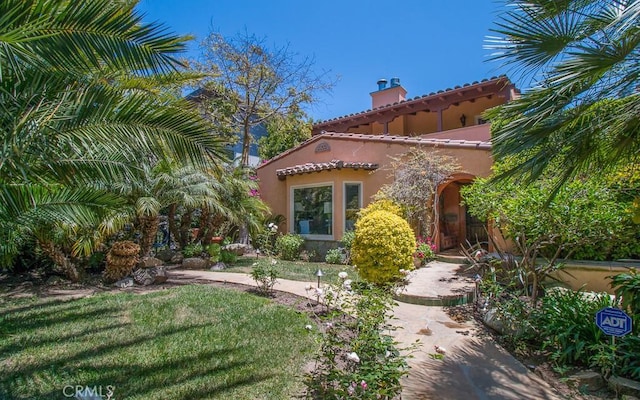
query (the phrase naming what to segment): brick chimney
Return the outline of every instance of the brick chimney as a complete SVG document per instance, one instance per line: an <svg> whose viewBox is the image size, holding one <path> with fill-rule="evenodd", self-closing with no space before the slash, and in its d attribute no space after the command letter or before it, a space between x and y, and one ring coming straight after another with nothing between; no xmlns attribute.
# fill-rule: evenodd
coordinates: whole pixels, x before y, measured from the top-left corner
<svg viewBox="0 0 640 400"><path fill-rule="evenodd" d="M381 79L377 81L378 90L370 93L372 100L372 109L374 109L405 100L407 92L400 84L400 79L396 77L392 78L391 79L389 87L387 87L387 79Z"/></svg>

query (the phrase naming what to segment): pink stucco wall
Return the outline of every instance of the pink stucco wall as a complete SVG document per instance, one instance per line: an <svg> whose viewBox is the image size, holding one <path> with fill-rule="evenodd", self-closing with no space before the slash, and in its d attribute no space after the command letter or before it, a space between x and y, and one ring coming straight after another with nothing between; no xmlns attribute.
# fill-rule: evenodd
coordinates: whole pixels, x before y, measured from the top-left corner
<svg viewBox="0 0 640 400"><path fill-rule="evenodd" d="M386 168L389 164L389 156L398 156L413 146L399 140L399 143L390 143L368 139L333 137L329 135L321 135L313 139L306 144L291 151L284 156L276 159L258 168L257 172L260 183L261 197L271 206L273 214L283 214L287 219L286 226L281 230L288 232L292 230L290 223L291 186L324 183L334 184L333 239L338 240L342 237L343 231L342 190L344 182L362 182L363 196L363 206L367 205L382 185L391 181L391 171ZM462 148L437 148L430 145L423 148L449 155L458 160L462 171L477 176L489 176L492 163L490 149ZM346 169L315 172L289 176L284 180L279 180L276 174L276 170L307 163L329 162L333 160L379 163L380 167L376 172ZM330 147L331 151L316 153L315 148L320 142L326 142Z"/></svg>

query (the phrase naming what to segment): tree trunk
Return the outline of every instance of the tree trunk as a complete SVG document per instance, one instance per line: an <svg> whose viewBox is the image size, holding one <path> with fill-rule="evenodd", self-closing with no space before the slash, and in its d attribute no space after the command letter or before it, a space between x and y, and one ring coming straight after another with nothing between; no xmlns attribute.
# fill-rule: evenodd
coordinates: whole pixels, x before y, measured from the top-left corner
<svg viewBox="0 0 640 400"><path fill-rule="evenodd" d="M186 209L184 213L182 214L179 232L179 241L182 250L190 241L190 229L192 218L192 210Z"/></svg>
<svg viewBox="0 0 640 400"><path fill-rule="evenodd" d="M248 120L245 120L243 126L243 144L241 160L241 166L245 167L249 165L249 154L251 142L250 125Z"/></svg>
<svg viewBox="0 0 640 400"><path fill-rule="evenodd" d="M50 258L51 258L56 265L61 268L65 276L70 280L74 282L79 282L83 275L81 270L71 261L67 255L63 253L60 249L56 248L54 244L48 241L49 242L39 242L39 244L44 253Z"/></svg>
<svg viewBox="0 0 640 400"><path fill-rule="evenodd" d="M155 240L159 224L159 218L158 214L153 216L143 216L139 217L141 234L140 247L141 247L140 254L143 257L148 257Z"/></svg>
<svg viewBox="0 0 640 400"><path fill-rule="evenodd" d="M203 243L209 243L210 241L205 239L212 237L211 230L208 223L210 219L211 214L207 207L201 208L201 212L199 220L199 225L200 229L194 241L200 241Z"/></svg>
<svg viewBox="0 0 640 400"><path fill-rule="evenodd" d="M179 242L178 237L178 232L177 227L175 221L176 212L177 208L177 204L174 203L169 206L168 211L168 215L169 237L169 247L171 250L171 235L173 234L176 239L176 242Z"/></svg>

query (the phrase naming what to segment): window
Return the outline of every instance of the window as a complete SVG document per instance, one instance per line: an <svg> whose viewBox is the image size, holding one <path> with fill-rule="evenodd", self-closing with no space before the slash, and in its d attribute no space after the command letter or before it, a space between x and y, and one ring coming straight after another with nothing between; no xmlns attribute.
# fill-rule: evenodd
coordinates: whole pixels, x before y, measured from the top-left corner
<svg viewBox="0 0 640 400"><path fill-rule="evenodd" d="M482 125L488 123L489 121L482 118L482 116L478 115L476 116L475 117L475 124L478 125Z"/></svg>
<svg viewBox="0 0 640 400"><path fill-rule="evenodd" d="M357 214L362 205L361 187L361 183L344 183L344 211L345 231L355 230L355 223L357 218Z"/></svg>
<svg viewBox="0 0 640 400"><path fill-rule="evenodd" d="M333 188L330 184L324 186L304 187L292 188L293 194L293 232L304 235L320 235L329 236L333 234Z"/></svg>

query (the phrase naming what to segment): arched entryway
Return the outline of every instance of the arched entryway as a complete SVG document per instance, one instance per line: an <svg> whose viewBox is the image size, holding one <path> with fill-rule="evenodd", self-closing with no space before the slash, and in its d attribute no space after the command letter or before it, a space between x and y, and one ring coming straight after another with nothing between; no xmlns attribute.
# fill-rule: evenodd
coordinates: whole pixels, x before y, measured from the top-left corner
<svg viewBox="0 0 640 400"><path fill-rule="evenodd" d="M462 200L460 189L464 186L470 184L476 178L472 174L460 173L452 176L438 188L438 200L437 211L435 216L437 219L435 239L437 250L440 251L459 248L461 244L467 241L473 244L477 242L488 242L486 224L482 222L468 213L465 206L461 204Z"/></svg>

